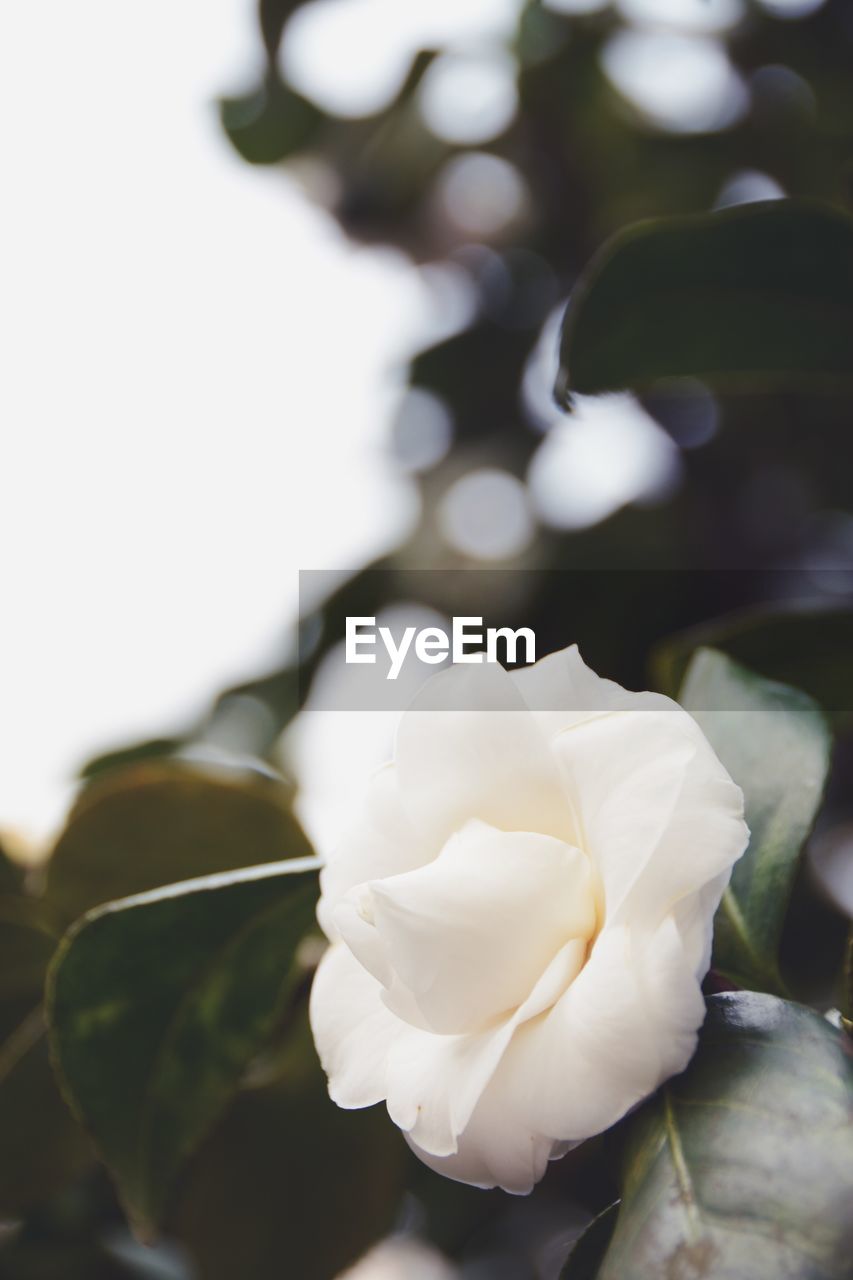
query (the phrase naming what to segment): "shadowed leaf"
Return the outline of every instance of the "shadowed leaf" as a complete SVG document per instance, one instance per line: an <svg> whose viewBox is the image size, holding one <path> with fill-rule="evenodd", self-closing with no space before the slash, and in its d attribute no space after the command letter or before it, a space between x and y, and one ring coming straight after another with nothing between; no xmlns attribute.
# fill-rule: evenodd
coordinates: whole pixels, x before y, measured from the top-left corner
<svg viewBox="0 0 853 1280"><path fill-rule="evenodd" d="M15 1215L54 1194L92 1161L90 1146L59 1093L49 1061L42 1000L45 973L57 941L39 903L23 896L0 896L0 1215Z"/></svg>
<svg viewBox="0 0 853 1280"><path fill-rule="evenodd" d="M329 1100L326 1081L313 1047L305 1008L301 1007L291 1026L275 1080L242 1091L189 1166L168 1225L193 1255L205 1280L231 1280L238 1276L331 1280L392 1228L400 1212L409 1153L400 1133L389 1121L384 1106L345 1112Z"/></svg>
<svg viewBox="0 0 853 1280"><path fill-rule="evenodd" d="M669 637L657 646L651 658L656 687L676 697L692 654L700 647L719 649L744 666L808 693L818 702L834 724L843 727L853 722L853 676L849 657L853 651L853 610L810 607L799 605L787 608L761 606L717 619Z"/></svg>
<svg viewBox="0 0 853 1280"><path fill-rule="evenodd" d="M559 1280L594 1280L598 1274L600 1266L612 1238L619 1210L619 1202L609 1206L595 1217L573 1246Z"/></svg>
<svg viewBox="0 0 853 1280"><path fill-rule="evenodd" d="M110 904L85 916L64 940L52 967L47 1000L53 1052L68 1096L114 1176L129 1213L142 1235L152 1233L159 1224L177 1173L236 1092L246 1068L270 1036L299 973L295 950L313 923L316 861L304 859L203 878Z"/></svg>
<svg viewBox="0 0 853 1280"><path fill-rule="evenodd" d="M81 794L49 861L46 900L68 923L95 905L193 877L312 853L310 845L290 810L291 793L280 781L253 773L206 769L180 762L149 762L143 765L111 771L88 786Z"/></svg>
<svg viewBox="0 0 853 1280"><path fill-rule="evenodd" d="M24 868L11 859L0 844L0 894L18 893L22 886L24 878Z"/></svg>
<svg viewBox="0 0 853 1280"><path fill-rule="evenodd" d="M853 220L832 208L774 200L710 214L641 223L608 241L583 274L570 301L563 332L557 396L565 402L572 392L591 393L644 387L661 378L691 376L725 384L796 383L811 377L849 379L853 373Z"/></svg>
<svg viewBox="0 0 853 1280"><path fill-rule="evenodd" d="M714 650L700 650L691 661L679 699L702 727L723 764L744 793L746 819L750 829L749 847L734 868L715 920L713 966L739 985L780 993L782 984L778 969L779 942L803 843L811 828L822 795L830 758L830 733L818 706L802 692L757 676Z"/></svg>

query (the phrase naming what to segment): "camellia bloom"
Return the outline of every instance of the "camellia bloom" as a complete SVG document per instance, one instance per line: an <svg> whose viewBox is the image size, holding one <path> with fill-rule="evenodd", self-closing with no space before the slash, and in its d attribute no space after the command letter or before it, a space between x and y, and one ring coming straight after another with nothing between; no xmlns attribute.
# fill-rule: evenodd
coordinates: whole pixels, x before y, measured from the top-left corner
<svg viewBox="0 0 853 1280"><path fill-rule="evenodd" d="M575 646L511 674L496 665L451 668L433 678L399 724L394 762L375 777L363 821L323 870L319 919L331 943L319 966L311 997L311 1027L334 1101L348 1109L385 1101L391 1117L426 1164L461 1181L523 1194L542 1176L548 1161L612 1124L690 1060L705 1011L699 984L709 966L714 911L748 838L740 793L690 714L660 694L628 692L588 670Z"/></svg>

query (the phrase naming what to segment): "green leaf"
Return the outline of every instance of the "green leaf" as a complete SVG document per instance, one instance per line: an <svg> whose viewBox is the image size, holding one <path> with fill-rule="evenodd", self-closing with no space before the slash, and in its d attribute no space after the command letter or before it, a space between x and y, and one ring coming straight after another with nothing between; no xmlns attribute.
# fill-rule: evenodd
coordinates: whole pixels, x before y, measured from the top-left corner
<svg viewBox="0 0 853 1280"><path fill-rule="evenodd" d="M853 724L853 667L849 658L853 652L853 610L794 606L760 606L722 617L667 638L656 647L652 657L652 671L657 688L676 696L691 656L699 646L719 649L742 664L809 694L820 704L833 723L842 729Z"/></svg>
<svg viewBox="0 0 853 1280"><path fill-rule="evenodd" d="M174 759L186 744L185 740L175 737L157 737L107 751L89 759L81 768L79 774L80 779L87 783L113 770L128 768L153 761Z"/></svg>
<svg viewBox="0 0 853 1280"><path fill-rule="evenodd" d="M284 1280L331 1280L392 1229L400 1217L409 1152L400 1134L389 1121L384 1106L345 1112L329 1100L325 1076L316 1057L303 1000L289 1030L286 1053L277 1080L242 1092L190 1164L169 1223L170 1231L188 1249L203 1280L280 1277Z"/></svg>
<svg viewBox="0 0 853 1280"><path fill-rule="evenodd" d="M831 208L790 201L772 201L704 215L643 222L608 241L583 274L569 304L562 338L557 397L567 402L571 392L590 393L645 387L659 378L689 376L735 385L762 382L793 384L813 378L849 379L853 373L853 220Z"/></svg>
<svg viewBox="0 0 853 1280"><path fill-rule="evenodd" d="M40 904L26 897L0 896L0 1216L15 1216L57 1192L90 1164L92 1157L88 1142L61 1097L49 1061L42 1000L45 973L57 942Z"/></svg>
<svg viewBox="0 0 853 1280"><path fill-rule="evenodd" d="M573 1246L559 1280L595 1280L612 1238L616 1225L620 1206L617 1202L609 1206L596 1216Z"/></svg>
<svg viewBox="0 0 853 1280"><path fill-rule="evenodd" d="M41 1006L33 1006L0 1045L0 1217L15 1217L50 1198L68 1186L95 1162L90 1143L60 1094L50 1061Z"/></svg>
<svg viewBox="0 0 853 1280"><path fill-rule="evenodd" d="M829 766L831 742L828 727L817 705L806 694L753 674L714 650L700 650L691 661L680 697L681 704L693 714L732 777L744 792L746 817L750 830L749 847L734 868L715 920L713 967L739 985L777 992L784 990L778 967L779 942L803 843L811 828L822 794Z"/></svg>
<svg viewBox="0 0 853 1280"><path fill-rule="evenodd" d="M174 1259L169 1256L166 1264L154 1254L150 1259L136 1257L126 1260L117 1248L109 1249L97 1242L75 1241L60 1242L14 1239L0 1250L0 1274L4 1280L180 1280L184 1273L176 1270Z"/></svg>
<svg viewBox="0 0 853 1280"><path fill-rule="evenodd" d="M848 932L844 960L841 987L841 1007L840 1011L843 1025L846 1033L853 1038L853 925Z"/></svg>
<svg viewBox="0 0 853 1280"><path fill-rule="evenodd" d="M0 894L0 1005L22 1001L36 1003L40 1000L46 969L58 941L59 933L51 924L42 904L38 900L20 895Z"/></svg>
<svg viewBox="0 0 853 1280"><path fill-rule="evenodd" d="M256 89L242 97L224 98L219 103L221 124L230 141L242 158L252 164L267 165L278 163L297 152L312 140L325 119L323 113L273 75L268 75Z"/></svg>
<svg viewBox="0 0 853 1280"><path fill-rule="evenodd" d="M24 878L24 868L19 864L11 859L0 844L0 894L17 893L22 889Z"/></svg>
<svg viewBox="0 0 853 1280"><path fill-rule="evenodd" d="M48 988L48 1011L54 1057L67 1095L113 1174L130 1217L142 1236L149 1235L158 1227L178 1172L238 1089L245 1070L271 1034L300 971L295 959L298 945L313 924L316 860L302 859L202 878L112 903L87 915L66 936L52 965Z"/></svg>
<svg viewBox="0 0 853 1280"><path fill-rule="evenodd" d="M310 845L290 810L291 791L277 780L254 773L206 769L179 762L150 762L130 768L113 770L94 781L82 793L48 863L46 899L67 923L93 906L189 878L312 853Z"/></svg>
<svg viewBox="0 0 853 1280"><path fill-rule="evenodd" d="M719 1280L846 1280L853 1254L853 1223L849 1211L853 1189L853 1144L850 1139L851 1070L838 1033L822 1017L805 1008L765 995L742 992L712 997L695 1057L686 1073L671 1081L627 1122L622 1168L622 1201L613 1238L598 1274L599 1280L635 1280L643 1276Z"/></svg>

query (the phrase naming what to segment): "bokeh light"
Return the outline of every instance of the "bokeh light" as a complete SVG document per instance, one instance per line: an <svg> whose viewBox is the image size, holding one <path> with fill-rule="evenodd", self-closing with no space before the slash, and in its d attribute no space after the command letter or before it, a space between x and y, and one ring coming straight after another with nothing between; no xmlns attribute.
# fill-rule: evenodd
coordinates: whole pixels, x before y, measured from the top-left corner
<svg viewBox="0 0 853 1280"><path fill-rule="evenodd" d="M578 397L572 415L551 428L531 461L528 479L535 510L544 521L558 529L577 529L596 524L628 502L647 501L669 494L678 479L680 469L677 447L630 393L595 397Z"/></svg>
<svg viewBox="0 0 853 1280"><path fill-rule="evenodd" d="M723 208L737 205L785 198L786 194L780 183L770 175L761 171L752 169L737 170L726 181L722 187L715 203L715 208Z"/></svg>
<svg viewBox="0 0 853 1280"><path fill-rule="evenodd" d="M454 157L445 164L437 178L437 199L450 223L464 236L489 241L509 235L531 211L530 195L526 184L518 169L502 157L485 152L467 152Z"/></svg>
<svg viewBox="0 0 853 1280"><path fill-rule="evenodd" d="M785 19L798 19L807 17L816 12L824 5L825 0L758 0L759 5L772 16Z"/></svg>
<svg viewBox="0 0 853 1280"><path fill-rule="evenodd" d="M742 0L617 0L618 11L629 21L639 24L657 25L693 33L717 33L727 31L736 26L744 16L745 8Z"/></svg>
<svg viewBox="0 0 853 1280"><path fill-rule="evenodd" d="M597 13L607 8L612 0L544 0L544 7L555 12L579 16Z"/></svg>
<svg viewBox="0 0 853 1280"><path fill-rule="evenodd" d="M294 12L288 24L281 54L283 74L295 88L333 114L345 117L363 117L384 108L401 88L415 54L421 49L460 48L507 39L512 33L520 8L520 0L435 0L431 3L400 4L398 0L315 0Z"/></svg>
<svg viewBox="0 0 853 1280"><path fill-rule="evenodd" d="M496 468L483 468L468 473L454 482L443 497L437 513L439 527L447 542L461 554L480 560L505 560L520 555L530 544L535 530L526 489L522 482L510 473Z"/></svg>
<svg viewBox="0 0 853 1280"><path fill-rule="evenodd" d="M452 443L453 431L452 416L445 402L438 396L418 388L412 388L405 395L392 425L392 442L396 458L403 470L415 472L424 471L436 465L447 453Z"/></svg>
<svg viewBox="0 0 853 1280"><path fill-rule="evenodd" d="M454 144L481 144L490 141L505 131L514 118L518 100L515 82L516 66L514 59L502 49L492 49L481 52L450 52L440 55L428 68L421 86L420 105L425 122L437 137Z"/></svg>
<svg viewBox="0 0 853 1280"><path fill-rule="evenodd" d="M615 33L604 46L602 57L605 72L616 89L650 124L675 133L697 133L718 131L732 125L745 114L749 101L745 83L732 64L724 47L715 39L660 31L627 29Z"/></svg>

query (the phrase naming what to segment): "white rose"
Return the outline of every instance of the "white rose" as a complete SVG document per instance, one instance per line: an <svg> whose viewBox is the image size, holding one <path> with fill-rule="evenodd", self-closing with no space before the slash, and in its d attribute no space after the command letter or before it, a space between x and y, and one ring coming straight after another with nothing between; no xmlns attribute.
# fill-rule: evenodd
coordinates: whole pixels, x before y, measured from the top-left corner
<svg viewBox="0 0 853 1280"><path fill-rule="evenodd" d="M389 1114L424 1162L455 1180L528 1193L551 1159L612 1124L689 1061L705 1011L699 984L709 967L714 911L748 837L741 795L691 716L660 694L628 692L588 670L575 646L511 674L494 664L450 669L428 682L425 696L400 719L394 761L374 779L365 819L323 870L320 922L332 943L317 970L311 998L312 1029L334 1102L357 1109L385 1100Z"/></svg>

